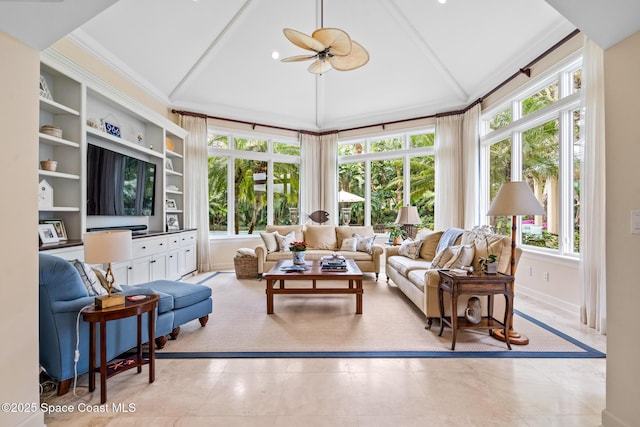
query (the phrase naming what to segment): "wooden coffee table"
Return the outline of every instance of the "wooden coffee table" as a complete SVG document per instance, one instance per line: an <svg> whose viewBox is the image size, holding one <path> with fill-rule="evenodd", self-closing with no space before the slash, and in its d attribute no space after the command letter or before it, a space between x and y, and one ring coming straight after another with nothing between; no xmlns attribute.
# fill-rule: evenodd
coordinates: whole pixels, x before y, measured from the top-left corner
<svg viewBox="0 0 640 427"><path fill-rule="evenodd" d="M283 271L281 268L292 265L292 260L280 260L276 264L270 271L265 274L266 284L267 314L274 314L274 305L273 300L275 294L355 294L356 298L356 314L362 314L362 303L363 289L362 284L363 278L363 274L353 259L347 259L347 271L322 271L320 261L306 261L307 270L292 272ZM348 287L329 287L319 286L317 282L342 280L347 281ZM311 287L285 287L285 280L305 281L309 280L313 283ZM276 283L280 283L277 288Z"/></svg>

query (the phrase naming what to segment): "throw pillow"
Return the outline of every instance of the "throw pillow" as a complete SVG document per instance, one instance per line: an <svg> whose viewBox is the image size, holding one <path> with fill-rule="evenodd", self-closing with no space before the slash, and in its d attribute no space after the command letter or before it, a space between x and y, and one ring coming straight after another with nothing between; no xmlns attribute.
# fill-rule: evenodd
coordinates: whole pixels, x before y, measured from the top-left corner
<svg viewBox="0 0 640 427"><path fill-rule="evenodd" d="M291 244L296 241L295 235L295 231L291 231L285 236L280 235L277 231L275 235L275 236L278 243L278 248L279 252L290 252L290 247L289 249L290 244Z"/></svg>
<svg viewBox="0 0 640 427"><path fill-rule="evenodd" d="M440 231L438 232L434 232L424 236L422 239L416 238L416 240L422 240L423 243L420 249L420 258L428 261L433 260L436 254L436 248L441 237L444 232Z"/></svg>
<svg viewBox="0 0 640 427"><path fill-rule="evenodd" d="M418 240L414 241L410 238L407 238L401 245L398 251L398 255L404 256L413 259L417 259L420 255L420 248L423 242L422 240Z"/></svg>
<svg viewBox="0 0 640 427"><path fill-rule="evenodd" d="M277 230L273 232L266 232L260 233L260 235L264 243L268 253L274 252L278 251L278 243L276 239Z"/></svg>
<svg viewBox="0 0 640 427"><path fill-rule="evenodd" d="M356 238L350 237L351 238L346 238L342 241L342 245L340 249L341 251L345 251L354 252L357 250L357 242Z"/></svg>
<svg viewBox="0 0 640 427"><path fill-rule="evenodd" d="M310 248L316 249L333 250L337 249L337 241L335 227L324 225L307 225L304 233L305 239Z"/></svg>
<svg viewBox="0 0 640 427"><path fill-rule="evenodd" d="M444 267L452 269L457 269L470 266L473 261L475 253L475 249L474 245L461 245L459 251L446 263Z"/></svg>
<svg viewBox="0 0 640 427"><path fill-rule="evenodd" d="M86 288L89 296L107 295L107 291L101 286L97 277L95 273L89 265L77 259L70 261L75 268L78 272L82 281Z"/></svg>
<svg viewBox="0 0 640 427"><path fill-rule="evenodd" d="M370 236L361 236L354 232L353 236L356 240L356 250L361 252L365 252L371 254L372 252L372 247L374 243L376 235Z"/></svg>
<svg viewBox="0 0 640 427"><path fill-rule="evenodd" d="M448 246L438 252L432 261L431 268L438 269L445 268L445 265L450 261L452 257L456 256L460 250L461 246Z"/></svg>

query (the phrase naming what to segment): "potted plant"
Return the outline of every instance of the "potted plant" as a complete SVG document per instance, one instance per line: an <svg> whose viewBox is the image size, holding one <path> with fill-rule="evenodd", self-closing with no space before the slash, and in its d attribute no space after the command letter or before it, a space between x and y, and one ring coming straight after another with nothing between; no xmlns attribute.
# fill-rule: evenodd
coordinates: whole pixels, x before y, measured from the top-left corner
<svg viewBox="0 0 640 427"><path fill-rule="evenodd" d="M493 274L497 273L497 265L498 267L497 259L497 255L493 254L489 254L486 258L481 258L479 259L479 263L482 268L486 273Z"/></svg>
<svg viewBox="0 0 640 427"><path fill-rule="evenodd" d="M305 265L305 253L307 249L308 244L303 241L293 241L289 246L290 251L293 253L293 263L297 265Z"/></svg>
<svg viewBox="0 0 640 427"><path fill-rule="evenodd" d="M482 226L477 226L472 229L472 235L474 240L479 239L484 239L485 243L486 250L487 256L484 258L479 258L479 264L482 270L487 273L492 274L497 273L497 269L498 265L497 260L497 254L489 254L489 244L488 237L493 231L492 227L488 225L484 225Z"/></svg>
<svg viewBox="0 0 640 427"><path fill-rule="evenodd" d="M390 239L394 245L400 245L407 235L406 230L400 228L396 228L390 232Z"/></svg>

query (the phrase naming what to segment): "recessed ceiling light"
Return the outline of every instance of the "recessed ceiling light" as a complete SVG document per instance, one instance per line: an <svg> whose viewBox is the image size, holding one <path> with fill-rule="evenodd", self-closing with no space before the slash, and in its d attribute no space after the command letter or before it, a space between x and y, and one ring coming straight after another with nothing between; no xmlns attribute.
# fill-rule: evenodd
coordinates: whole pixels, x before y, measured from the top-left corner
<svg viewBox="0 0 640 427"><path fill-rule="evenodd" d="M273 59L278 59L279 57L280 56L278 51L273 51L271 55Z"/></svg>
<svg viewBox="0 0 640 427"><path fill-rule="evenodd" d="M447 0L439 0L437 1L441 4L445 4Z"/></svg>

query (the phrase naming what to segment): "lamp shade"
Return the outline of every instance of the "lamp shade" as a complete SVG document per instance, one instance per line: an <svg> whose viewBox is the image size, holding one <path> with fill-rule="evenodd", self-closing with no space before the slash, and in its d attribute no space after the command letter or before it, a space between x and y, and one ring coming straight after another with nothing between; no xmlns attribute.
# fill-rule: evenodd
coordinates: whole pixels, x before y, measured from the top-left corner
<svg viewBox="0 0 640 427"><path fill-rule="evenodd" d="M506 182L502 185L492 203L487 213L490 216L504 216L527 215L543 215L545 211L536 198L528 184L522 181L516 181L514 182Z"/></svg>
<svg viewBox="0 0 640 427"><path fill-rule="evenodd" d="M422 221L419 216L418 212L417 207L413 206L402 206L399 211L395 222L398 224L421 224Z"/></svg>
<svg viewBox="0 0 640 427"><path fill-rule="evenodd" d="M92 264L103 264L115 262L126 261L132 258L132 235L130 230L111 230L107 231L92 232L84 234L84 246L85 262Z"/></svg>

